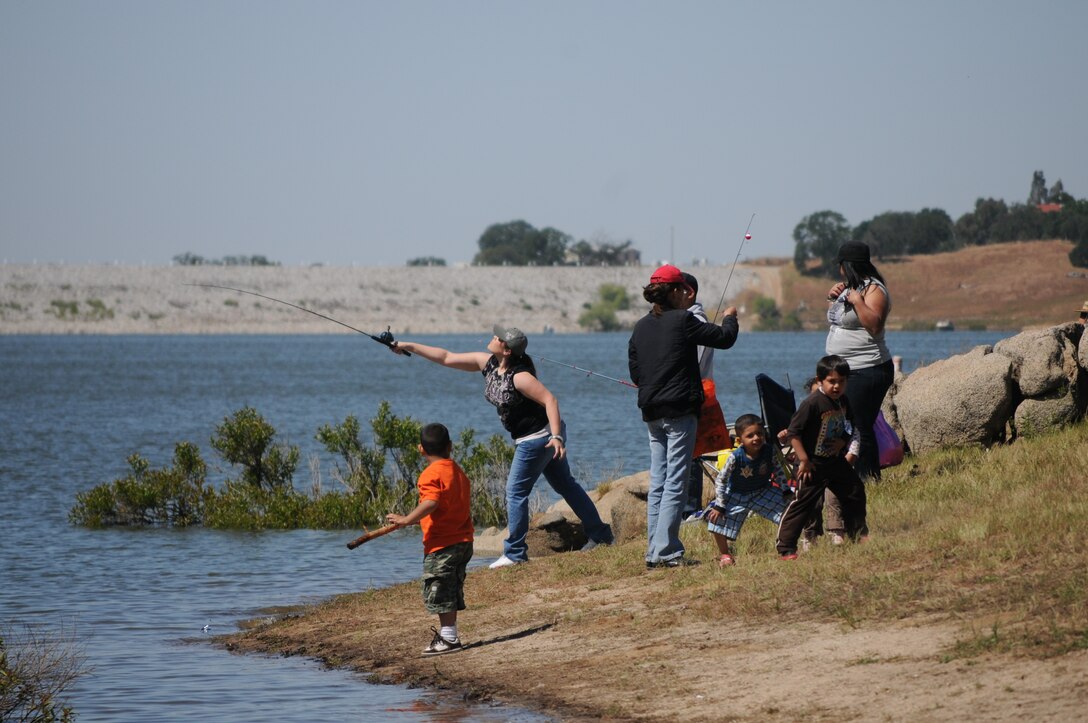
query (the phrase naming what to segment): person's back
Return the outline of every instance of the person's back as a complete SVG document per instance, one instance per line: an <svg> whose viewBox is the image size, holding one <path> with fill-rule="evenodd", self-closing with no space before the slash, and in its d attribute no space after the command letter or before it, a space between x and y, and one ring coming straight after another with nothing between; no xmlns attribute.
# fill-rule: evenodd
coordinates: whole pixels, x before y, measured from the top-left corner
<svg viewBox="0 0 1088 723"><path fill-rule="evenodd" d="M474 530L471 518L471 496L470 481L456 461L448 457L434 460L421 472L418 483L421 499L437 499L438 507L420 521L423 537L424 552L428 553L454 544L473 540Z"/></svg>

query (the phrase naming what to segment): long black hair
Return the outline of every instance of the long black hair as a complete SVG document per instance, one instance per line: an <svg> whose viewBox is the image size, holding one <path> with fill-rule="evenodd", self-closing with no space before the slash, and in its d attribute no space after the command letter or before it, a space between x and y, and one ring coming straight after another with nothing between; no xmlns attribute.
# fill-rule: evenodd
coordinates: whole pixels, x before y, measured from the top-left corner
<svg viewBox="0 0 1088 723"><path fill-rule="evenodd" d="M852 261L845 260L840 262L846 281L847 286L852 289L859 289L864 285L864 281L869 278L873 278L879 280L882 284L886 283L883 277L871 262L862 260Z"/></svg>

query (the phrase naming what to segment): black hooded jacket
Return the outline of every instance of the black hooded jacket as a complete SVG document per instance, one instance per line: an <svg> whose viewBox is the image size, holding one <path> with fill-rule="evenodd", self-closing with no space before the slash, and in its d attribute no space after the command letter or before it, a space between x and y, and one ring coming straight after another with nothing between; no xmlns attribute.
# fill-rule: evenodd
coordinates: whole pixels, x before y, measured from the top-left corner
<svg viewBox="0 0 1088 723"><path fill-rule="evenodd" d="M673 309L662 312L659 317L650 312L636 323L628 345L630 378L638 387L638 403L644 421L698 413L704 397L700 376L696 347L705 346L720 349L730 348L736 341L739 328L736 316L724 316L721 326L699 320L686 309Z"/></svg>

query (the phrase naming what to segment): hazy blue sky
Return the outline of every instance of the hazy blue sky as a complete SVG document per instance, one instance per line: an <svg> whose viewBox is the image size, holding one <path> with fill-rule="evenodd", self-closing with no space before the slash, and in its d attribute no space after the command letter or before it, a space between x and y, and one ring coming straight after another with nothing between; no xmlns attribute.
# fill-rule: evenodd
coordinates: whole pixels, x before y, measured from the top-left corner
<svg viewBox="0 0 1088 723"><path fill-rule="evenodd" d="M677 263L697 257L731 263L751 214L757 213L743 256L792 254L792 229L805 214L833 208L854 225L884 211L940 207L957 219L982 195L1025 202L1036 169L1077 197L1088 197L1088 2L1069 1L751 2L226 2L67 2L0 0L0 257L9 261L109 261L164 263L185 250L209 257L257 253L285 263L396 265L430 254L455 262L472 259L481 232L492 223L520 219L586 239L632 240L646 261L669 257L672 228Z"/></svg>

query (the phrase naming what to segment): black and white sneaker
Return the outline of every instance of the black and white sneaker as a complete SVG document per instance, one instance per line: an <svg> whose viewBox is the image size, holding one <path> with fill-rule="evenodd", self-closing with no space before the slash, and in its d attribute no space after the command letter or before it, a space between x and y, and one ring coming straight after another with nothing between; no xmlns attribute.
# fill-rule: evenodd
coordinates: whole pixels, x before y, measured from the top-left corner
<svg viewBox="0 0 1088 723"><path fill-rule="evenodd" d="M423 656L435 656L459 651L463 649L462 643L457 639L451 641L444 639L436 628L432 627L431 629L434 634L432 641L422 653Z"/></svg>

